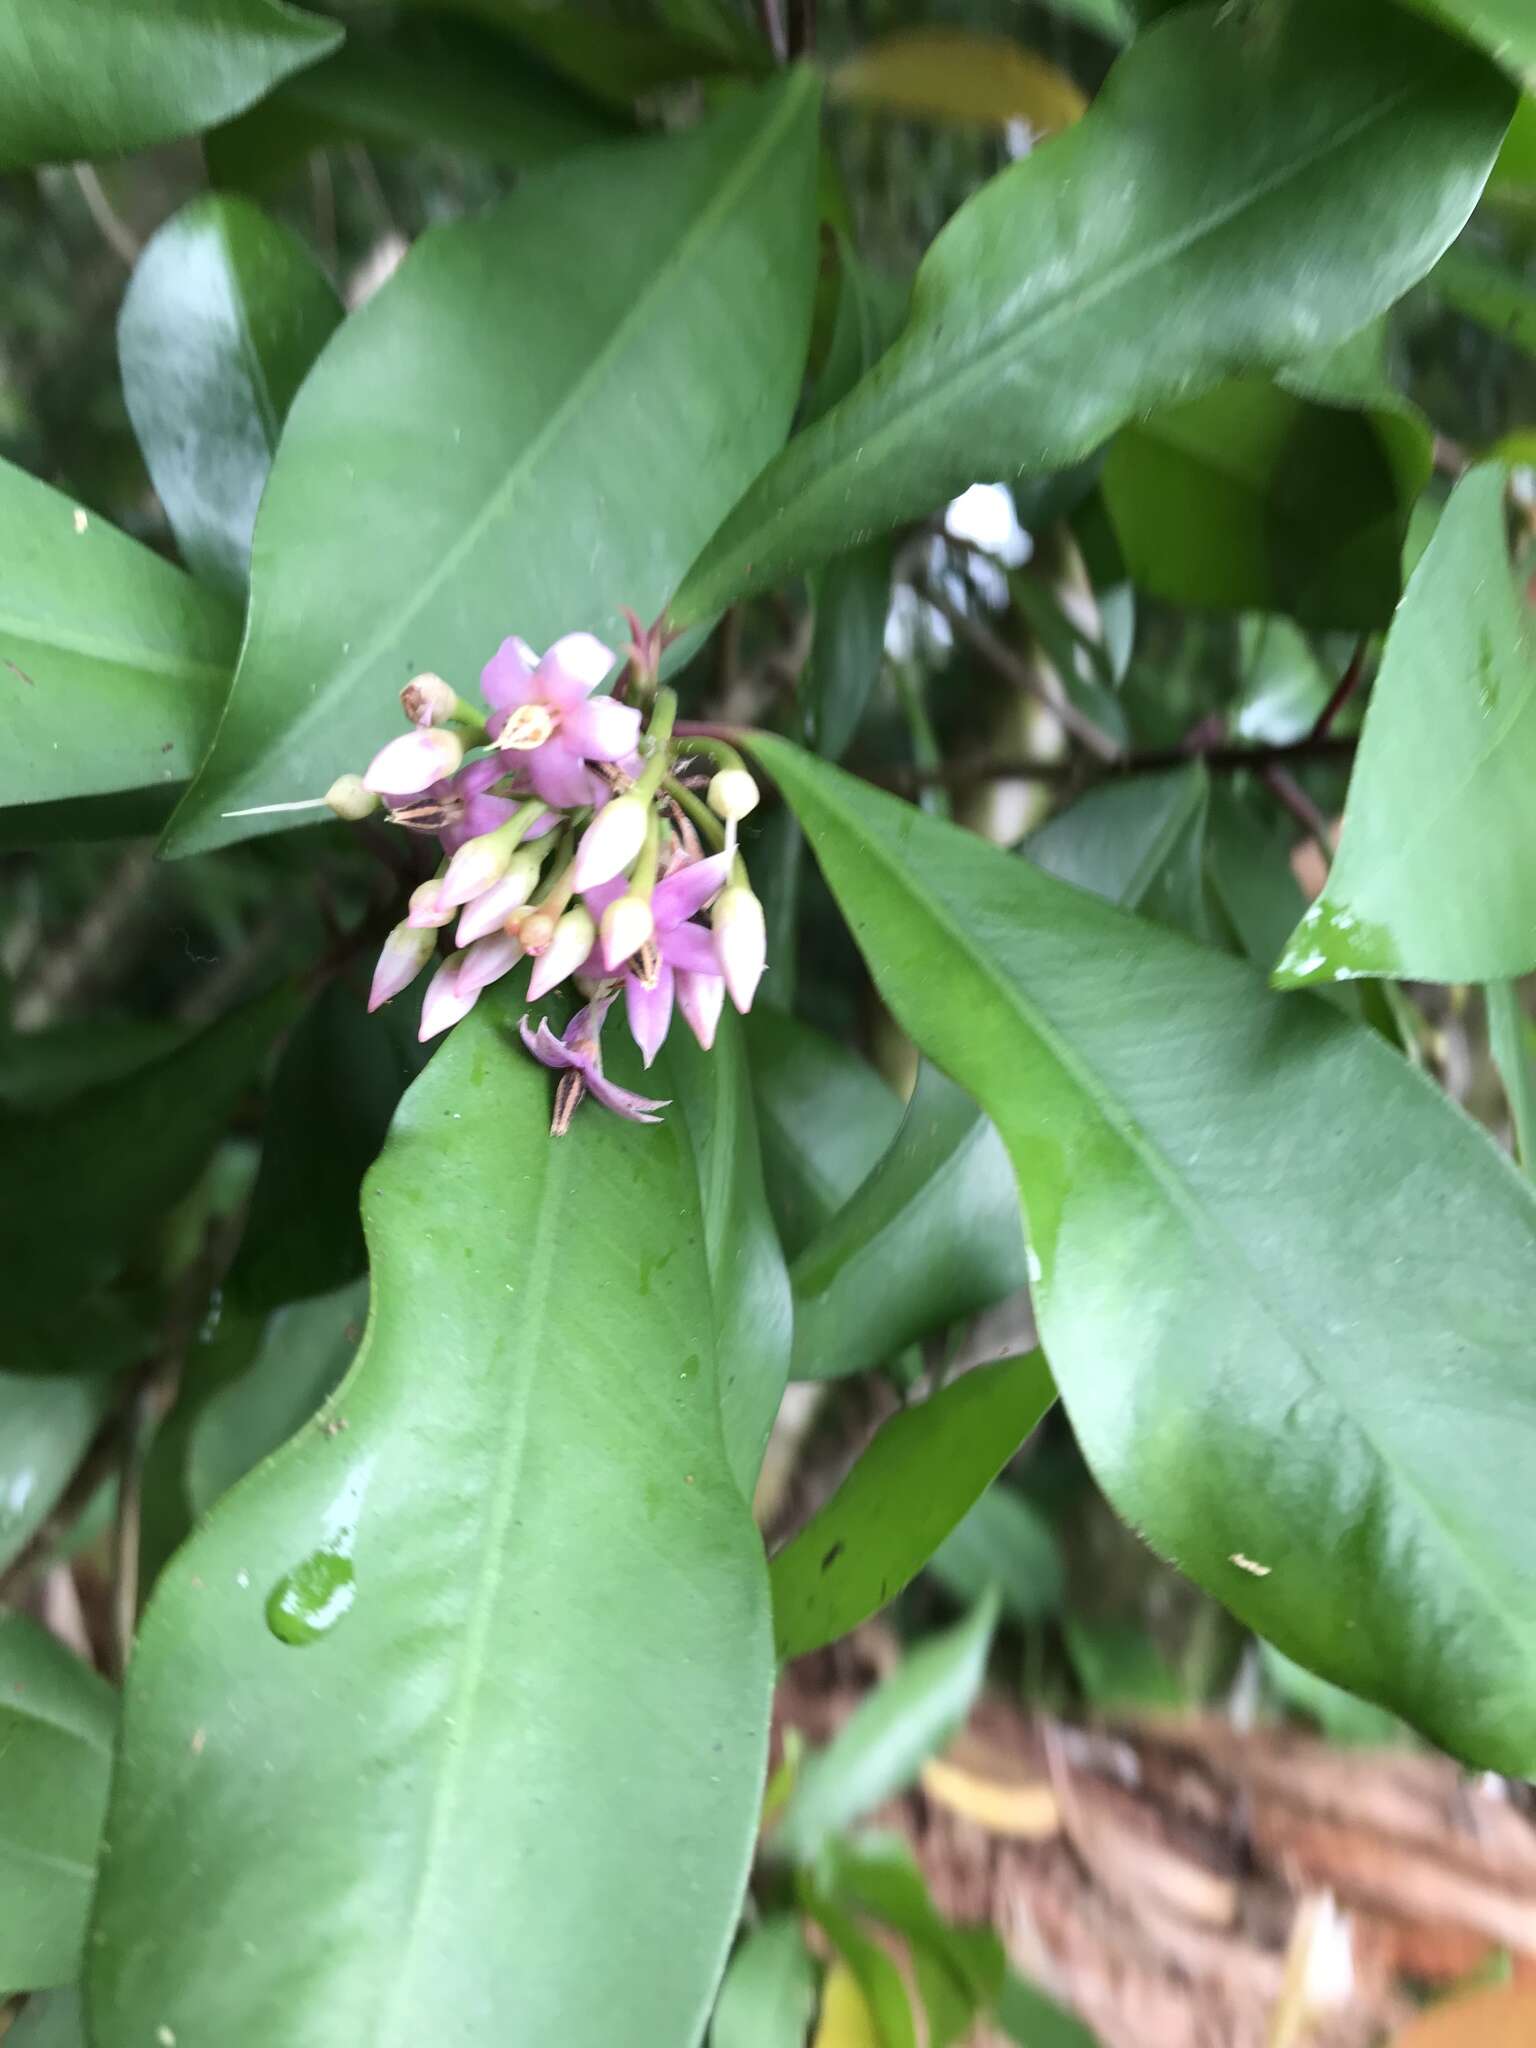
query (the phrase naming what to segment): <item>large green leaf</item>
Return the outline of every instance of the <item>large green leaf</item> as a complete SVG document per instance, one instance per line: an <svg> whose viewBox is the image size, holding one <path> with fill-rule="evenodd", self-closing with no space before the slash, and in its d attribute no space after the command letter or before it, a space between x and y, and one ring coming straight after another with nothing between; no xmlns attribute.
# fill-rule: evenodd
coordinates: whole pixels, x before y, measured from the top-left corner
<svg viewBox="0 0 1536 2048"><path fill-rule="evenodd" d="M1518 1508L1536 1441L1529 1368L1536 1301L1536 1195L1485 1136L1378 1037L1312 1000L1275 997L1246 966L1102 904L776 740L753 744L791 800L889 1005L914 1039L987 1107L1010 1147L1041 1272L1034 1293L1045 1350L1089 1462L1116 1508L1158 1549L1294 1658L1398 1711L1455 1751L1518 1773L1536 1764L1536 1711L1530 1681L1536 1572Z"/></svg>
<svg viewBox="0 0 1536 2048"><path fill-rule="evenodd" d="M8 1277L0 1323L11 1340L64 1327L75 1309L117 1272L125 1256L155 1230L167 1208L188 1188L224 1127L229 1114L296 1005L292 992L281 987L226 1017L165 1058L76 1098L66 1109L0 1122L0 1266Z"/></svg>
<svg viewBox="0 0 1536 2048"><path fill-rule="evenodd" d="M0 1614L0 1989L7 1993L70 1983L78 1971L110 1771L116 1700L104 1681L30 1621L18 1615Z"/></svg>
<svg viewBox="0 0 1536 2048"><path fill-rule="evenodd" d="M843 403L772 462L692 570L674 609L679 623L710 616L727 600L934 506L977 478L1062 467L1082 459L1125 421L1211 386L1240 369L1271 366L1338 342L1386 308L1432 265L1464 223L1482 187L1513 105L1510 89L1473 52L1371 0L1280 0L1259 23L1246 8L1186 6L1130 47L1084 121L993 180L944 229L919 270L910 320L895 346Z"/></svg>
<svg viewBox="0 0 1536 2048"><path fill-rule="evenodd" d="M744 1495L750 1499L789 1373L793 1310L788 1273L767 1200L747 1060L740 1026L734 1016L722 1018L713 1051L705 1054L691 1038L679 1033L669 1059L680 1093L675 1112L693 1146L702 1204L705 1253L710 1273L723 1430L731 1468ZM640 1275L641 1294L648 1294L655 1276L648 1271Z"/></svg>
<svg viewBox="0 0 1536 2048"><path fill-rule="evenodd" d="M111 1381L100 1375L28 1375L0 1372L0 1570L4 1569L26 1545L54 1507L106 1413L112 1398Z"/></svg>
<svg viewBox="0 0 1536 2048"><path fill-rule="evenodd" d="M314 62L339 43L343 32L336 24L277 0L154 0L152 7L111 0L0 0L0 170L116 153L190 134L238 112L297 68Z"/></svg>
<svg viewBox="0 0 1536 2048"><path fill-rule="evenodd" d="M786 1660L836 1639L879 1610L913 1578L1038 1423L1056 1394L1044 1360L1036 1353L969 1372L929 1399L900 1413L882 1428L832 1498L771 1561L776 1646Z"/></svg>
<svg viewBox="0 0 1536 2048"><path fill-rule="evenodd" d="M816 1970L796 1915L781 1912L764 1920L746 1936L732 1958L711 2022L709 2048L803 2048L816 1996Z"/></svg>
<svg viewBox="0 0 1536 2048"><path fill-rule="evenodd" d="M793 1377L815 1379L847 1375L895 1357L912 1341L1002 1299L1026 1282L1025 1253L1015 1186L1004 1146L992 1124L969 1097L934 1068L924 1066L897 1136L864 1182L797 1256L790 1275L794 1292Z"/></svg>
<svg viewBox="0 0 1536 2048"><path fill-rule="evenodd" d="M768 1198L785 1252L794 1259L852 1196L894 1138L903 1118L903 1105L870 1064L836 1040L787 1014L764 1008L761 1003L746 1020L745 1027Z"/></svg>
<svg viewBox="0 0 1536 2048"><path fill-rule="evenodd" d="M207 743L235 660L239 622L216 595L69 499L8 464L0 465L0 805L45 806L56 800L162 788L186 781Z"/></svg>
<svg viewBox="0 0 1536 2048"><path fill-rule="evenodd" d="M407 1095L363 1200L374 1278L370 1330L326 1426L308 1430L225 1499L169 1566L147 1612L132 1670L91 1954L91 2009L103 2038L154 2040L156 2027L227 2048L399 2046L429 2036L501 2048L513 2013L519 2036L582 2047L614 2040L690 2042L700 2034L733 1929L758 1821L772 1671L766 1568L722 1442L708 1257L692 1149L675 1105L659 1128L635 1127L585 1105L567 1137L550 1141L548 1076L517 1047L505 1008L482 1000ZM654 1075L660 1094L681 1093L664 1055Z"/></svg>
<svg viewBox="0 0 1536 2048"><path fill-rule="evenodd" d="M1324 894L1305 912L1275 970L1276 984L1289 987L1367 976L1458 982L1509 978L1536 966L1536 632L1509 567L1503 515L1504 471L1486 464L1459 484L1412 579L1388 636L1354 767L1338 851Z"/></svg>
<svg viewBox="0 0 1536 2048"><path fill-rule="evenodd" d="M1403 408L1385 405L1369 410L1317 403L1275 382L1247 376L1125 427L1110 446L1102 484L1128 569L1136 585L1165 600L1185 605L1284 612L1317 627L1374 628L1387 622L1400 590L1402 549L1411 508L1431 473L1432 438L1426 426Z"/></svg>
<svg viewBox="0 0 1536 2048"><path fill-rule="evenodd" d="M479 670L508 631L541 645L579 626L620 638L619 607L654 616L723 512L783 437L801 378L814 270L815 85L800 74L677 136L583 154L537 174L487 217L429 233L386 286L339 333L296 400L256 525L249 627L234 688L210 758L169 830L168 849L185 854L286 821L226 818L236 809L315 796L398 728L397 690L411 673L430 666L473 695Z"/></svg>
<svg viewBox="0 0 1536 2048"><path fill-rule="evenodd" d="M118 343L125 399L146 463L185 558L199 575L243 600L248 577L251 534L283 420L303 378L343 315L336 293L296 235L241 198L208 194L192 201L156 232L137 263L120 313Z"/></svg>
<svg viewBox="0 0 1536 2048"><path fill-rule="evenodd" d="M800 1763L789 1799L770 1840L774 1850L800 1863L811 1862L828 1839L913 1782L925 1761L951 1739L966 1717L981 1686L997 1616L997 1599L988 1595L959 1625L926 1639L860 1705L829 1744Z"/></svg>
<svg viewBox="0 0 1536 2048"><path fill-rule="evenodd" d="M1526 0L1408 0L1425 14L1454 28L1483 49L1529 88L1536 87L1536 21Z"/></svg>
<svg viewBox="0 0 1536 2048"><path fill-rule="evenodd" d="M345 46L312 68L299 73L253 108L206 139L205 147L214 180L262 191L292 173L311 149L354 140L385 151L433 145L468 150L521 170L621 133L615 120L530 63L506 41L471 21L387 18L351 24Z"/></svg>
<svg viewBox="0 0 1536 2048"><path fill-rule="evenodd" d="M1186 767L1154 775L1140 775L1092 789L1029 836L1021 850L1034 864L1053 876L1197 938L1209 937L1211 920L1205 898L1203 865L1210 784L1202 764L1193 761Z"/></svg>

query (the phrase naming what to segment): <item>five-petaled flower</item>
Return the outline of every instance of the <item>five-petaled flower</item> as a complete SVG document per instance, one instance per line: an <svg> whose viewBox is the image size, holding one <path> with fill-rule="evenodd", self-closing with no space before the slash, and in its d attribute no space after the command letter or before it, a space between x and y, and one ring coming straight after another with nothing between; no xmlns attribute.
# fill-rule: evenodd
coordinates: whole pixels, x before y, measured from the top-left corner
<svg viewBox="0 0 1536 2048"><path fill-rule="evenodd" d="M641 1123L657 1123L667 1101L648 1098L621 1087L607 1079L602 1070L600 1036L603 1022L617 992L612 988L580 1009L558 1037L542 1019L535 1032L526 1016L520 1021L519 1032L527 1049L545 1066L561 1072L551 1126L552 1135L563 1135L584 1093L590 1093L605 1107L621 1117Z"/></svg>

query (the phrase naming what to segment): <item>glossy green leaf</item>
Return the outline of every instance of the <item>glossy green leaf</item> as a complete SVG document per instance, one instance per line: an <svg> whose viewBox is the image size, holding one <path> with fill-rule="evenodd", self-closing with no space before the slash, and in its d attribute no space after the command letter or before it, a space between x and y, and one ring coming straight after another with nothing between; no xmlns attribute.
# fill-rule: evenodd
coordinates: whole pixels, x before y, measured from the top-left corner
<svg viewBox="0 0 1536 2048"><path fill-rule="evenodd" d="M918 1573L1040 1421L1056 1394L1043 1358L1037 1354L973 1370L928 1399L899 1413L880 1430L831 1499L771 1560L776 1648L786 1661L836 1639L885 1606Z"/></svg>
<svg viewBox="0 0 1536 2048"><path fill-rule="evenodd" d="M995 2021L1007 2037L1021 2048L1098 2048L1096 2037L1078 2020L1010 1970L1007 1974L995 2011Z"/></svg>
<svg viewBox="0 0 1536 2048"><path fill-rule="evenodd" d="M378 1154L401 1094L425 1061L416 1033L420 1007L410 995L370 1017L358 987L335 980L322 990L290 1036L273 1075L264 1127L261 1162L239 1251L226 1290L248 1308L268 1308L333 1291L362 1272L367 1262L357 1204L363 1176Z"/></svg>
<svg viewBox="0 0 1536 2048"><path fill-rule="evenodd" d="M78 1969L108 1785L116 1704L112 1691L102 1679L27 1618L0 1613L0 1989L9 1992L72 1983Z"/></svg>
<svg viewBox="0 0 1536 2048"><path fill-rule="evenodd" d="M768 1198L786 1255L794 1259L853 1195L894 1138L903 1118L903 1105L870 1064L814 1027L759 1005L744 1022Z"/></svg>
<svg viewBox="0 0 1536 2048"><path fill-rule="evenodd" d="M1025 1249L1012 1170L996 1129L967 1096L932 1067L923 1068L896 1138L852 1196L797 1255L791 1273L794 1296L793 1377L814 1379L847 1375L892 1358L912 1341L1004 1298L1026 1282Z"/></svg>
<svg viewBox="0 0 1536 2048"><path fill-rule="evenodd" d="M1258 1643L1265 1677L1288 1709L1315 1722L1335 1746L1382 1747L1402 1746L1408 1734L1399 1720L1378 1707L1357 1698L1291 1661L1269 1644Z"/></svg>
<svg viewBox="0 0 1536 2048"><path fill-rule="evenodd" d="M192 201L155 233L135 266L118 322L118 344L125 399L147 466L186 561L205 580L244 600L255 517L284 419L298 387L343 315L336 293L307 249L292 232L238 197L206 194Z"/></svg>
<svg viewBox="0 0 1536 2048"><path fill-rule="evenodd" d="M1428 16L1457 30L1486 52L1529 88L1536 87L1536 22L1525 0L1408 0Z"/></svg>
<svg viewBox="0 0 1536 2048"><path fill-rule="evenodd" d="M586 1105L565 1139L548 1139L549 1077L516 1044L507 1007L482 1000L407 1095L364 1195L375 1291L365 1345L324 1426L308 1430L228 1497L167 1568L146 1615L132 1669L91 1953L93 2024L109 2038L154 2040L156 2026L229 2048L315 2048L357 2038L388 2048L429 2035L501 2048L510 2011L529 2039L611 2044L616 2013L635 2040L686 2041L701 2033L732 1933L758 1821L772 1674L766 1567L723 1449L701 1192L676 1106L660 1127L631 1126ZM662 1095L682 1092L663 1055L652 1075ZM254 1952L229 1941L231 1927L250 1928Z"/></svg>
<svg viewBox="0 0 1536 2048"><path fill-rule="evenodd" d="M160 1061L80 1096L61 1110L0 1123L0 1266L8 1275L2 1321L8 1332L26 1335L67 1327L75 1310L117 1272L125 1256L155 1230L165 1210L188 1189L295 1004L290 990L280 988L233 1013ZM76 1370L87 1361L76 1354L68 1361Z"/></svg>
<svg viewBox="0 0 1536 2048"><path fill-rule="evenodd" d="M1365 0L1281 0L1261 34L1241 9L1188 6L1131 45L1083 122L991 181L946 226L919 270L910 320L896 345L845 401L771 463L694 567L673 609L680 624L712 615L729 599L933 507L978 478L1063 467L1084 458L1124 422L1216 384L1237 370L1271 366L1338 342L1381 312L1431 267L1471 213L1509 117L1512 94L1484 62L1437 31Z"/></svg>
<svg viewBox="0 0 1536 2048"><path fill-rule="evenodd" d="M261 191L291 174L312 149L355 140L382 152L434 146L465 150L520 171L614 137L621 125L479 24L451 18L429 20L408 16L352 23L345 45L322 62L296 75L253 108L207 138L205 147L214 181Z"/></svg>
<svg viewBox="0 0 1536 2048"><path fill-rule="evenodd" d="M86 0L0 0L0 170L114 154L194 133L236 113L293 71L322 57L342 40L341 28L281 0L155 0L151 7Z"/></svg>
<svg viewBox="0 0 1536 2048"><path fill-rule="evenodd" d="M1298 1661L1413 1720L1445 1746L1497 1768L1524 1770L1535 1760L1529 1547L1510 1509L1536 1445L1528 1367L1536 1275L1536 1195L1485 1136L1379 1038L1317 1003L1272 995L1246 966L1098 902L776 740L753 747L791 800L889 1005L911 1036L989 1109L1010 1147L1041 1272L1033 1292L1045 1349L1085 1454L1113 1504L1155 1547Z"/></svg>
<svg viewBox="0 0 1536 2048"><path fill-rule="evenodd" d="M1431 471L1432 437L1425 423L1400 406L1360 410L1319 403L1262 377L1236 379L1124 428L1111 445L1102 476L1105 496L1132 580L1151 595L1181 605L1284 612L1313 627L1369 628L1386 624L1399 593L1401 555L1410 512Z"/></svg>
<svg viewBox="0 0 1536 2048"><path fill-rule="evenodd" d="M360 1342L367 1319L368 1283L362 1279L352 1281L333 1292L278 1308L262 1320L253 1353L245 1370L198 1401L186 1444L186 1489L193 1514L206 1514L226 1491L315 1417L343 1379Z"/></svg>
<svg viewBox="0 0 1536 2048"><path fill-rule="evenodd" d="M58 1988L31 1997L6 2037L10 2048L87 2048L83 2008L79 1992L73 1988Z"/></svg>
<svg viewBox="0 0 1536 2048"><path fill-rule="evenodd" d="M982 1684L998 1608L995 1596L988 1595L959 1625L929 1638L907 1655L899 1669L865 1698L828 1746L803 1760L781 1818L770 1839L775 1850L798 1863L810 1863L827 1840L915 1780L924 1762L951 1739L966 1717Z"/></svg>
<svg viewBox="0 0 1536 2048"><path fill-rule="evenodd" d="M866 1834L857 1840L839 1839L829 1844L822 1871L839 1903L873 1916L908 1939L916 1958L923 1951L940 1963L970 2005L993 2003L1002 1985L1004 1966L1002 1945L991 1928L954 1926L935 1907L921 1869L905 1839L898 1835Z"/></svg>
<svg viewBox="0 0 1536 2048"><path fill-rule="evenodd" d="M1158 775L1139 776L1091 790L1030 835L1020 851L1048 874L1199 939L1210 935L1210 918L1204 895L1203 862L1209 782L1203 766L1196 763Z"/></svg>
<svg viewBox="0 0 1536 2048"><path fill-rule="evenodd" d="M1291 840L1272 814L1267 817L1257 802L1218 781L1212 786L1206 836L1206 875L1211 899L1241 952L1256 965L1266 969L1277 957L1306 902L1290 863Z"/></svg>
<svg viewBox="0 0 1536 2048"><path fill-rule="evenodd" d="M731 1960L716 2004L709 2037L709 2048L803 2048L816 1999L816 1969L796 1915L783 1913L771 1915L746 1935Z"/></svg>
<svg viewBox="0 0 1536 2048"><path fill-rule="evenodd" d="M1403 599L1384 648L1352 775L1339 846L1324 894L1305 912L1275 970L1276 984L1289 987L1368 976L1454 982L1505 979L1536 967L1536 642L1531 617L1509 569L1503 513L1504 471L1485 464L1459 484Z"/></svg>
<svg viewBox="0 0 1536 2048"><path fill-rule="evenodd" d="M1026 1627L1059 1610L1066 1581L1062 1557L1050 1525L1036 1508L1001 1481L989 1486L931 1556L928 1569L956 1598L971 1604L995 1587L1003 1614Z"/></svg>
<svg viewBox="0 0 1536 2048"><path fill-rule="evenodd" d="M814 264L815 83L798 74L683 134L575 157L535 175L487 216L426 235L387 285L342 328L296 400L256 525L250 619L235 684L211 756L169 830L168 850L186 854L292 820L229 818L249 806L314 797L398 730L398 687L427 666L473 694L481 667L511 630L540 646L580 626L620 639L619 606L652 618L725 509L782 439L801 379Z"/></svg>
<svg viewBox="0 0 1536 2048"><path fill-rule="evenodd" d="M599 98L624 107L663 88L722 74L768 70L771 61L766 41L743 34L733 47L714 35L700 35L693 24L666 28L654 23L605 18L599 28L583 12L530 0L429 0L435 6L447 5L472 13L509 32L551 70Z"/></svg>
<svg viewBox="0 0 1536 2048"><path fill-rule="evenodd" d="M1459 246L1447 252L1431 274L1430 283L1450 304L1500 337L1536 356L1536 289L1519 271Z"/></svg>
<svg viewBox="0 0 1536 2048"><path fill-rule="evenodd" d="M42 807L59 800L166 787L186 781L207 743L233 667L239 623L223 601L146 548L16 467L0 465L0 804Z"/></svg>
<svg viewBox="0 0 1536 2048"><path fill-rule="evenodd" d="M1486 993L1491 1051L1504 1088L1513 1127L1517 1157L1528 1172L1536 1177L1536 1028L1523 1007L1517 984L1508 981L1489 984Z"/></svg>
<svg viewBox="0 0 1536 2048"><path fill-rule="evenodd" d="M1279 617L1252 616L1241 621L1239 629L1240 694L1230 720L1235 736L1258 745L1285 745L1310 733L1328 702L1335 680L1325 671L1306 635L1289 620Z"/></svg>
<svg viewBox="0 0 1536 2048"><path fill-rule="evenodd" d="M767 1201L746 1052L738 1021L723 1016L713 1049L705 1054L688 1035L679 1033L668 1058L680 1094L675 1112L692 1145L702 1199L705 1252L710 1274L722 1420L730 1466L744 1495L750 1499L789 1373L793 1308L788 1274ZM647 1296L664 1269L640 1274L640 1293Z"/></svg>
<svg viewBox="0 0 1536 2048"><path fill-rule="evenodd" d="M1536 204L1536 98L1528 91L1518 104L1490 178L1490 196L1497 200L1523 207Z"/></svg>
<svg viewBox="0 0 1536 2048"><path fill-rule="evenodd" d="M111 1380L99 1375L34 1376L0 1372L0 1571L7 1567L35 1534L57 1502L107 1412L112 1400Z"/></svg>

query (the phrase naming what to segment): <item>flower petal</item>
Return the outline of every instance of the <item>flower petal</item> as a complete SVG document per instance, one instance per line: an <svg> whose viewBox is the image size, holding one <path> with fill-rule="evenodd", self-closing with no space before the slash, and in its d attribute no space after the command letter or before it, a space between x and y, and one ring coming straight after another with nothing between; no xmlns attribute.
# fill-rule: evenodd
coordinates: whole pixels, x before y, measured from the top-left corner
<svg viewBox="0 0 1536 2048"><path fill-rule="evenodd" d="M658 931L666 932L700 912L727 883L733 856L721 853L674 869L657 884L651 899Z"/></svg>
<svg viewBox="0 0 1536 2048"><path fill-rule="evenodd" d="M721 970L713 936L708 930L696 924L681 924L659 934L658 945L663 959L675 969L692 973L719 974Z"/></svg>
<svg viewBox="0 0 1536 2048"><path fill-rule="evenodd" d="M463 990L459 984L459 969L466 955L456 952L441 964L428 987L423 1000L418 1038L424 1042L448 1029L469 1013L478 999L479 989Z"/></svg>
<svg viewBox="0 0 1536 2048"><path fill-rule="evenodd" d="M366 788L384 797L403 797L421 794L439 779L452 774L462 760L463 744L458 735L445 728L415 728L385 745L373 758L362 779Z"/></svg>
<svg viewBox="0 0 1536 2048"><path fill-rule="evenodd" d="M625 976L624 984L627 1018L632 1035L641 1052L644 1066L649 1068L666 1037L671 1021L674 996L674 977L671 969L664 962L660 967L655 985L648 989L633 971Z"/></svg>
<svg viewBox="0 0 1536 2048"><path fill-rule="evenodd" d="M518 941L504 932L496 932L478 940L457 956L459 963L456 985L461 994L477 993L509 972L523 956L523 950Z"/></svg>
<svg viewBox="0 0 1536 2048"><path fill-rule="evenodd" d="M571 809L599 802L605 786L583 764L579 756L558 737L523 755L530 782L536 794L546 803L561 809Z"/></svg>
<svg viewBox="0 0 1536 2048"><path fill-rule="evenodd" d="M541 1020L536 1032L530 1030L530 1019L526 1015L519 1021L519 1032L526 1049L545 1066L556 1070L578 1067L581 1063L554 1033L546 1020Z"/></svg>
<svg viewBox="0 0 1536 2048"><path fill-rule="evenodd" d="M431 930L400 923L387 937L375 968L368 1005L370 1014L400 993L412 982L435 950L435 938Z"/></svg>
<svg viewBox="0 0 1536 2048"><path fill-rule="evenodd" d="M538 658L531 647L514 635L505 639L481 673L481 689L485 702L497 711L502 712L538 697L534 679Z"/></svg>
<svg viewBox="0 0 1536 2048"><path fill-rule="evenodd" d="M634 753L639 735L641 714L638 709L615 701L611 696L588 698L563 710L561 722L562 737L585 759L612 762L620 761Z"/></svg>
<svg viewBox="0 0 1536 2048"><path fill-rule="evenodd" d="M568 707L587 697L614 668L617 658L615 653L589 632L577 632L561 637L545 652L535 671L534 694L543 701Z"/></svg>
<svg viewBox="0 0 1536 2048"><path fill-rule="evenodd" d="M712 1049L725 997L724 979L717 973L698 973L679 971L676 976L677 1003L699 1045L706 1051Z"/></svg>
<svg viewBox="0 0 1536 2048"><path fill-rule="evenodd" d="M585 1075L587 1088L595 1099L616 1115L635 1122L651 1124L662 1121L659 1112L669 1106L669 1099L651 1099L617 1086L599 1071L588 1071Z"/></svg>

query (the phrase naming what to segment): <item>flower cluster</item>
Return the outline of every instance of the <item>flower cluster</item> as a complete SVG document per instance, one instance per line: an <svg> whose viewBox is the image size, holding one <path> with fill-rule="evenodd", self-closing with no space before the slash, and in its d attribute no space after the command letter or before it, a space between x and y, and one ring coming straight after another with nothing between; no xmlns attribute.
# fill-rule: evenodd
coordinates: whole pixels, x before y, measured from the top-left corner
<svg viewBox="0 0 1536 2048"><path fill-rule="evenodd" d="M390 1000L417 978L437 951L439 931L457 925L423 999L420 1037L430 1039L465 1017L484 990L528 957L530 1002L572 978L588 999L561 1037L524 1019L521 1036L533 1056L561 1073L553 1129L563 1132L584 1092L625 1118L652 1122L664 1104L619 1088L603 1076L599 1042L603 1020L621 991L631 1032L649 1068L678 1010L702 1047L711 1047L726 994L742 1013L749 1009L765 963L765 921L736 842L737 824L757 805L758 788L736 752L722 740L674 738L675 698L654 683L658 636L637 627L624 682L648 699L648 717L619 694L596 694L618 658L590 633L567 634L540 657L518 638L507 638L481 673L484 708L470 704L437 675L419 675L401 694L410 730L381 748L363 775L342 776L325 800L341 817L360 820L383 805L390 822L438 838L443 856L436 874L413 891L405 918L387 938L373 977L370 1010ZM709 762L706 801L689 757Z"/></svg>

